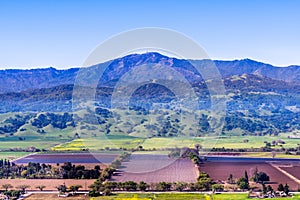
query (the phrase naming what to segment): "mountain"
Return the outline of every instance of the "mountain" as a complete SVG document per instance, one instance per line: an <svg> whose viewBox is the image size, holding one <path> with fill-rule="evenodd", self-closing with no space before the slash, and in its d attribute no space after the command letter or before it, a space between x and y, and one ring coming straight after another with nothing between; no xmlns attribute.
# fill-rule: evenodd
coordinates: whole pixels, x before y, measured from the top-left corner
<svg viewBox="0 0 300 200"><path fill-rule="evenodd" d="M58 70L54 68L47 68L45 69L17 70L10 69L8 70L0 70L0 93L15 92L19 92L27 90L46 88L50 88L55 86L73 84L76 78L79 68L75 68L64 70ZM191 65L188 60L183 60L175 58L170 58L161 54L151 52L153 53L135 54L130 55L110 61L110 64L101 80L101 84L109 84L112 82L116 82L123 74L127 72L135 66L145 64L164 62L164 64L168 65L182 74L188 79L192 81L197 81L202 80L196 77L200 76ZM252 74L277 80L281 80L287 82L293 82L300 83L300 66L278 67L248 59L242 59L244 60L224 61L214 61L223 78L230 77L235 75ZM103 67L103 63L90 67L91 70ZM199 64L207 62L205 60L201 60Z"/></svg>
<svg viewBox="0 0 300 200"><path fill-rule="evenodd" d="M75 80L77 73L79 69L77 68L73 68L65 70L58 70L54 68L50 67L51 68L40 69L20 70L16 69L12 69L0 70L0 93L14 92L18 92L33 89L45 88L49 88L55 86L69 84L73 84Z"/></svg>
<svg viewBox="0 0 300 200"><path fill-rule="evenodd" d="M234 76L232 75L253 74L260 75L266 77L278 80L281 80L289 82L299 82L300 80L300 66L295 66L297 65L285 67L278 67L248 59L242 59L244 60L224 61L214 61L216 65L223 77Z"/></svg>
<svg viewBox="0 0 300 200"><path fill-rule="evenodd" d="M63 70L57 70L53 68L26 70L0 70L0 113L7 113L0 116L0 134L15 134L16 132L24 134L24 129L36 131L36 135L47 131L50 125L56 128L65 129L80 125L85 134L87 129L94 130L99 122L106 130L99 130L107 133L138 135L147 129L154 135L163 136L174 136L180 132L189 135L196 135L197 126L187 126L181 120L189 120L194 110L182 112L182 119L177 116L178 100L175 94L169 89L153 82L145 84L133 91L129 100L130 111L120 110L116 111L110 108L113 93L118 83L123 91L127 88L121 84L124 76L138 66L163 64L173 69L172 73L167 74L174 78L178 72L188 81L197 96L200 111L199 115L200 135L212 130L218 114L210 112L211 98L207 83L188 60L172 58L156 53L148 53L146 54L133 54L104 63L99 64L86 68L87 76L82 82L80 93L83 97L91 91L88 84L101 73L102 68L108 66L99 80L95 97L96 103L95 114L90 110L83 111L72 107L72 98L75 80L80 74L78 68ZM214 61L222 76L225 89L226 108L225 124L222 133L227 134L250 134L254 135L277 134L281 132L291 132L300 130L299 119L300 103L300 76L299 72L300 66L293 66L281 68L247 59L231 61ZM129 82L134 82L141 77L151 77L148 71L141 70L140 73L131 75ZM165 111L149 113L152 106L161 106L171 111ZM165 76L161 69L153 67L151 72L158 75ZM173 89L183 91L182 85L175 81L172 85ZM190 61L204 67L208 60ZM80 123L73 121L69 112L73 111L75 117L81 119ZM116 118L122 130L113 125ZM22 116L13 113L22 112ZM149 118L152 124L146 124ZM116 112L114 116L110 112ZM135 117L130 118L134 113Z"/></svg>

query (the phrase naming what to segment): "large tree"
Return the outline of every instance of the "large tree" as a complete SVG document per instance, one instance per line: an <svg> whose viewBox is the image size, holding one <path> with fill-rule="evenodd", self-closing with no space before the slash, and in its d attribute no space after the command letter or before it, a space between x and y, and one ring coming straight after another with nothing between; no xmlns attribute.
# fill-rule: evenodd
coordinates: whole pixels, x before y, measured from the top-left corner
<svg viewBox="0 0 300 200"><path fill-rule="evenodd" d="M146 191L149 186L148 184L142 181L138 183L138 186L137 186L140 191Z"/></svg>
<svg viewBox="0 0 300 200"><path fill-rule="evenodd" d="M238 179L237 184L240 188L240 189L244 190L245 189L249 189L249 183L245 177L242 177Z"/></svg>
<svg viewBox="0 0 300 200"><path fill-rule="evenodd" d="M210 179L208 174L204 172L200 172L199 176L197 180L198 180L197 185L197 189L204 191L210 190L211 189L211 185L212 183L211 179Z"/></svg>

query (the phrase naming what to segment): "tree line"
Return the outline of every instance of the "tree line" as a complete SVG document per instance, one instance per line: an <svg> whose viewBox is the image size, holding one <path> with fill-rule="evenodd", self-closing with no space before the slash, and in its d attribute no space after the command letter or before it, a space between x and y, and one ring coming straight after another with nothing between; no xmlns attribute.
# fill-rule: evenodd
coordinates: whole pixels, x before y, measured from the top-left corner
<svg viewBox="0 0 300 200"><path fill-rule="evenodd" d="M48 164L44 164L30 162L26 165L18 165L5 159L0 159L0 179L16 178L39 179L44 178L73 179L98 179L101 173L99 164L95 166L94 169L86 169L85 166L79 165L74 165L70 162L66 162L62 165L58 164L56 166Z"/></svg>

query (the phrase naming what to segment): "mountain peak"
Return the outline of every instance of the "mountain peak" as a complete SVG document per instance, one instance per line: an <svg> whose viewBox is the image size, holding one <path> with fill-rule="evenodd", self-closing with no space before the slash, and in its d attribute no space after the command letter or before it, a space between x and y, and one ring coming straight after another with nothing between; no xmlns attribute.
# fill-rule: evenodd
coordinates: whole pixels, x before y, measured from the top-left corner
<svg viewBox="0 0 300 200"><path fill-rule="evenodd" d="M42 88L47 88L60 85L69 84L74 84L75 79L79 68L74 68L63 70L58 70L53 67L36 69L26 70L0 70L0 93L24 91L24 90ZM258 76L289 82L300 82L300 66L282 67L277 67L247 58L239 60L227 61L218 60L214 61L215 64L223 78L235 75L250 74L254 74ZM169 57L157 52L147 52L140 54L131 54L111 61L112 68L104 75L102 80L108 82L122 76L125 73L132 68L138 65L152 63L154 64L162 62L175 69L191 80L198 76L194 68L189 64L188 60L172 58ZM204 60L199 60L199 63L206 61Z"/></svg>

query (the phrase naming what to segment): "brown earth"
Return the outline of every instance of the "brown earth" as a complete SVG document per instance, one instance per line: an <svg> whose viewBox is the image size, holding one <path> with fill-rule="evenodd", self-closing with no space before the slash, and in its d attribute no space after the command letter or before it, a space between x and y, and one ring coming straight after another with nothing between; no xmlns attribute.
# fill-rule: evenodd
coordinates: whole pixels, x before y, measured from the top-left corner
<svg viewBox="0 0 300 200"><path fill-rule="evenodd" d="M33 194L28 197L24 199L29 200L59 200L64 199L81 200L86 200L90 198L86 195L77 195L69 197L58 197L58 195L56 194Z"/></svg>
<svg viewBox="0 0 300 200"><path fill-rule="evenodd" d="M266 173L270 178L270 182L266 183L267 185L271 185L275 191L278 187L278 184L282 183L283 184L288 184L292 190L297 190L299 186L296 182L269 164L265 162L206 162L206 163L200 165L200 170L205 172L209 174L211 178L215 181L219 180L224 182L228 180L229 175L232 174L234 179L236 180L241 177L244 176L246 170L248 174L249 178L253 176L252 175L256 167L258 168L258 171L262 171Z"/></svg>
<svg viewBox="0 0 300 200"><path fill-rule="evenodd" d="M279 167L296 178L300 180L300 166L293 166L289 167Z"/></svg>
<svg viewBox="0 0 300 200"><path fill-rule="evenodd" d="M142 181L149 183L155 183L164 181L167 182L175 182L179 181L186 182L196 182L196 180L198 176L198 170L190 160L191 159L177 159L177 160L173 162L169 165L155 171L139 173L133 173L122 171L120 171L113 176L111 180L112 181L120 182L131 181L139 182ZM148 161L144 161L145 163L143 164L147 165L147 162ZM154 162L156 161L150 160L149 162Z"/></svg>
<svg viewBox="0 0 300 200"><path fill-rule="evenodd" d="M31 162L40 163L59 163L70 162L75 164L78 163L98 163L109 164L119 155L115 154L97 153L55 153L51 154L31 154L27 156L17 159L13 161L15 164L22 164Z"/></svg>

